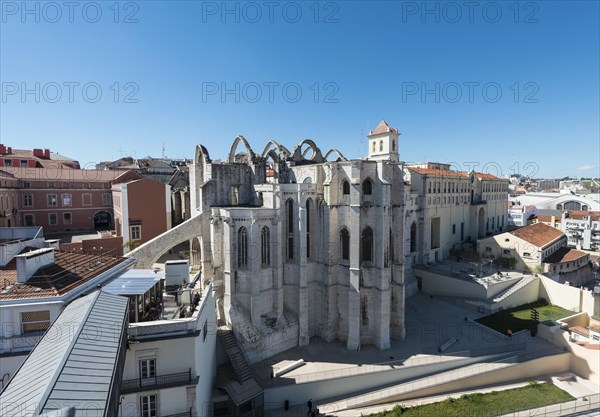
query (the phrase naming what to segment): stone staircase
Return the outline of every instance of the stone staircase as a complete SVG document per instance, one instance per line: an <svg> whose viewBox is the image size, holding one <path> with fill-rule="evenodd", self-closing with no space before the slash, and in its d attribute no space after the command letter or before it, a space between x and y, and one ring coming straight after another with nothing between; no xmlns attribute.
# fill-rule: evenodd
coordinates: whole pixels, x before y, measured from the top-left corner
<svg viewBox="0 0 600 417"><path fill-rule="evenodd" d="M513 285L507 289L501 292L492 298L491 302L498 302L502 301L519 290L525 287L531 283L538 278L531 276L526 276Z"/></svg>
<svg viewBox="0 0 600 417"><path fill-rule="evenodd" d="M249 364L243 352L240 348L234 336L233 331L224 326L218 328L217 332L219 340L228 357L237 377L237 381L231 381L224 385L224 387L237 405L240 405L262 393L262 389L256 381L253 375Z"/></svg>

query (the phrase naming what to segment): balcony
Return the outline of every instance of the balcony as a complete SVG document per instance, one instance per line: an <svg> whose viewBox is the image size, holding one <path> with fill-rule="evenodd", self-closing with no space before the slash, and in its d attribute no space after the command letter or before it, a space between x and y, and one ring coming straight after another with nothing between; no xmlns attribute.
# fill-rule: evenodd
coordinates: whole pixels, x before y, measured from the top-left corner
<svg viewBox="0 0 600 417"><path fill-rule="evenodd" d="M123 380L121 386L121 393L125 395L138 392L168 388L196 384L198 378L192 378L191 367L187 372L170 374L152 377L150 378L140 378L132 380Z"/></svg>

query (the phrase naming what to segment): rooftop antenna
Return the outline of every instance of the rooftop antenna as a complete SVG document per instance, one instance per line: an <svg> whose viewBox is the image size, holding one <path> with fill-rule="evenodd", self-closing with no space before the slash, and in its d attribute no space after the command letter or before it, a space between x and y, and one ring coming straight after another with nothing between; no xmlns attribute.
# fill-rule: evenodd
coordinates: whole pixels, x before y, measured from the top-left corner
<svg viewBox="0 0 600 417"><path fill-rule="evenodd" d="M165 145L163 141L162 150L162 158L164 161L165 157Z"/></svg>

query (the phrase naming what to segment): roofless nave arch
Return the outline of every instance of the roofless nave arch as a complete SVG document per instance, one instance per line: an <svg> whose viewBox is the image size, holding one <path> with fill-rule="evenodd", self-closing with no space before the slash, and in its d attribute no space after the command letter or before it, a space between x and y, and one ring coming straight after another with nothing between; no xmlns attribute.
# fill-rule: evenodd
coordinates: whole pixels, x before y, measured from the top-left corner
<svg viewBox="0 0 600 417"><path fill-rule="evenodd" d="M207 257L204 253L206 245L210 245L210 240L203 238L203 210L197 211L201 206L200 195L197 191L193 211L195 215L186 221L161 235L131 251L126 255L136 258L138 268L150 268L168 249L187 241L190 245L190 264L192 271L198 270ZM260 157L255 153L246 139L240 135L234 139L227 159L228 163L235 163L236 151L240 144L244 147L249 161L260 159L262 163L272 161L275 165L290 159L300 163L305 161L317 163L327 162L328 158L333 156L339 161L348 161L339 150L332 148L323 156L320 150L312 140L306 139L293 148L292 152L274 140L270 140L266 145ZM210 174L206 169L212 162L207 149L201 145L196 145L195 162L197 167L194 173L195 179L194 183L196 188L200 187L210 180ZM279 167L275 167L275 171L279 171ZM204 235L209 236L208 230ZM207 270L206 275L211 275Z"/></svg>

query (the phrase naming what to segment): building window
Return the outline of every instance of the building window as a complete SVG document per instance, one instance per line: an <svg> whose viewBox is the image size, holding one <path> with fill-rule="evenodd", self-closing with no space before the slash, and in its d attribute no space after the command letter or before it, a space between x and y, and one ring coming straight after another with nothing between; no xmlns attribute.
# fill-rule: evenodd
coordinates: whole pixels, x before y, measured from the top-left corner
<svg viewBox="0 0 600 417"><path fill-rule="evenodd" d="M44 331L49 328L50 324L50 314L49 310L44 310L45 311L25 312L21 313L21 332L22 334L39 332Z"/></svg>
<svg viewBox="0 0 600 417"><path fill-rule="evenodd" d="M70 194L63 194L62 197L62 205L65 207L70 207L72 204L72 195Z"/></svg>
<svg viewBox="0 0 600 417"><path fill-rule="evenodd" d="M21 160L20 162L20 166L23 167L27 167L28 165L28 160Z"/></svg>
<svg viewBox="0 0 600 417"><path fill-rule="evenodd" d="M464 222L461 222L461 241L464 240Z"/></svg>
<svg viewBox="0 0 600 417"><path fill-rule="evenodd" d="M487 252L492 252L492 248L488 246L485 248L486 253Z"/></svg>
<svg viewBox="0 0 600 417"><path fill-rule="evenodd" d="M452 234L455 234L456 232L456 226L454 223L452 226Z"/></svg>
<svg viewBox="0 0 600 417"><path fill-rule="evenodd" d="M411 223L410 232L410 252L413 253L417 251L417 227L416 222Z"/></svg>
<svg viewBox="0 0 600 417"><path fill-rule="evenodd" d="M102 196L102 204L106 206L112 204L112 197L110 193L104 193Z"/></svg>
<svg viewBox="0 0 600 417"><path fill-rule="evenodd" d="M343 228L340 233L341 255L342 259L347 260L351 259L350 258L350 253L349 255L350 247L350 236L349 231L345 228Z"/></svg>
<svg viewBox="0 0 600 417"><path fill-rule="evenodd" d="M372 151L373 153L376 152L376 141L373 141L372 144ZM9 166L11 165L6 165ZM8 163L8 160L7 161Z"/></svg>
<svg viewBox="0 0 600 417"><path fill-rule="evenodd" d="M308 199L306 202L306 257L309 258L311 253L310 246L311 243L310 238L310 231L311 217L310 213L311 213L312 200Z"/></svg>
<svg viewBox="0 0 600 417"><path fill-rule="evenodd" d="M31 188L31 183L29 182L24 182L24 188Z"/></svg>
<svg viewBox="0 0 600 417"><path fill-rule="evenodd" d="M391 144L392 142L392 151L395 151L395 140L392 140Z"/></svg>
<svg viewBox="0 0 600 417"><path fill-rule="evenodd" d="M238 231L238 266L247 266L248 257L247 256L248 252L247 235L247 231L245 227L241 227Z"/></svg>
<svg viewBox="0 0 600 417"><path fill-rule="evenodd" d="M32 214L24 214L24 222L26 227L28 227L35 226L35 222L34 215Z"/></svg>
<svg viewBox="0 0 600 417"><path fill-rule="evenodd" d="M367 297L363 296L362 298L361 296L361 321L362 325L368 325L368 306Z"/></svg>
<svg viewBox="0 0 600 417"><path fill-rule="evenodd" d="M92 204L92 195L88 193L89 194L82 194L82 205L85 206L91 206Z"/></svg>
<svg viewBox="0 0 600 417"><path fill-rule="evenodd" d="M33 195L23 195L23 207L32 207L33 205Z"/></svg>
<svg viewBox="0 0 600 417"><path fill-rule="evenodd" d="M294 207L294 203L292 199L288 199L286 203L287 233L287 256L289 260L294 259L294 213L293 211Z"/></svg>
<svg viewBox="0 0 600 417"><path fill-rule="evenodd" d="M233 206L237 206L238 204L238 195L239 187L237 186L231 186L231 205Z"/></svg>
<svg viewBox="0 0 600 417"><path fill-rule="evenodd" d="M70 213L66 212L68 213L63 213L63 224L68 225L72 224L72 217L71 213Z"/></svg>
<svg viewBox="0 0 600 417"><path fill-rule="evenodd" d="M431 249L435 249L440 247L440 231L441 227L440 226L441 222L439 217L435 218L431 218L431 231L430 235L431 239Z"/></svg>
<svg viewBox="0 0 600 417"><path fill-rule="evenodd" d="M363 231L361 237L361 262L373 262L373 232L370 227L366 227Z"/></svg>
<svg viewBox="0 0 600 417"><path fill-rule="evenodd" d="M342 184L343 194L344 195L349 195L350 193L350 186L348 181L344 180Z"/></svg>
<svg viewBox="0 0 600 417"><path fill-rule="evenodd" d="M7 167L11 167L12 165L12 160L10 159L5 159L4 161L4 165ZM374 147L375 149L375 146Z"/></svg>
<svg viewBox="0 0 600 417"><path fill-rule="evenodd" d="M48 215L49 221L49 225L56 225L57 223L57 214L55 213L49 213Z"/></svg>
<svg viewBox="0 0 600 417"><path fill-rule="evenodd" d="M157 395L150 395L148 396L144 396L140 397L140 403L141 417L158 417L157 410Z"/></svg>
<svg viewBox="0 0 600 417"><path fill-rule="evenodd" d="M383 140L380 140L379 145L379 150L380 152L383 151Z"/></svg>
<svg viewBox="0 0 600 417"><path fill-rule="evenodd" d="M134 226L130 226L130 239L133 240L141 240L141 225L132 225Z"/></svg>
<svg viewBox="0 0 600 417"><path fill-rule="evenodd" d="M151 358L153 359L149 359L139 360L140 379L155 378L156 376L156 358Z"/></svg>
<svg viewBox="0 0 600 417"><path fill-rule="evenodd" d="M372 181L368 178L364 180L364 181L362 184L362 189L363 195L371 195L372 193Z"/></svg>
<svg viewBox="0 0 600 417"><path fill-rule="evenodd" d="M261 231L261 261L263 265L270 265L270 231L268 227L264 226Z"/></svg>
<svg viewBox="0 0 600 417"><path fill-rule="evenodd" d="M57 198L56 194L47 194L47 206L49 207L53 207L57 206Z"/></svg>

